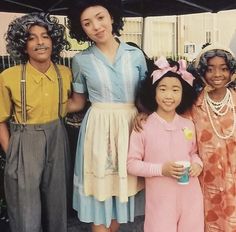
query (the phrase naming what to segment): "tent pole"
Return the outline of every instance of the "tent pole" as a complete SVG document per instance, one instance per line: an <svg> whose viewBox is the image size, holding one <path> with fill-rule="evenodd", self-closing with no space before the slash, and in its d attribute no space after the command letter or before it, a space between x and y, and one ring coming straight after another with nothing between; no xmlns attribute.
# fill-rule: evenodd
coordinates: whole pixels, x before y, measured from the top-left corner
<svg viewBox="0 0 236 232"><path fill-rule="evenodd" d="M176 52L175 50L177 57L179 53L179 16L176 16L176 39L175 37L176 43Z"/></svg>
<svg viewBox="0 0 236 232"><path fill-rule="evenodd" d="M146 19L145 21L146 17L143 17L142 20L142 24L141 39L141 48L143 49L144 48L145 38L145 25Z"/></svg>

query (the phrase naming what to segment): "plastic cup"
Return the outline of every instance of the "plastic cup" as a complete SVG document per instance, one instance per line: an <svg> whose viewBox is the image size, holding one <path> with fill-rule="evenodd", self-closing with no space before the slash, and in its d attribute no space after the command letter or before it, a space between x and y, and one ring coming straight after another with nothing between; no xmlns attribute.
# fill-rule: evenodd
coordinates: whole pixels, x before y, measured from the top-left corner
<svg viewBox="0 0 236 232"><path fill-rule="evenodd" d="M189 183L189 171L190 165L191 165L189 161L176 161L175 163L179 164L184 166L185 170L184 174L182 175L180 179L178 179L178 184L185 185Z"/></svg>

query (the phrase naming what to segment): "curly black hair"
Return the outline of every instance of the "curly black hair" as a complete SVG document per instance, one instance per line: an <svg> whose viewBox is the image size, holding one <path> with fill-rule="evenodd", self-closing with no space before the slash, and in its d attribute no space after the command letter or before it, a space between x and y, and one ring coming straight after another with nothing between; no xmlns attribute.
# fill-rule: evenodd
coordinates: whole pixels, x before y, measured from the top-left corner
<svg viewBox="0 0 236 232"><path fill-rule="evenodd" d="M26 48L27 41L29 36L29 30L31 26L36 25L46 28L48 34L52 40L52 53L51 58L53 62L57 62L60 57L60 52L64 49L70 49L70 44L65 38L65 27L61 24L58 23L58 19L55 17L43 12L34 12L15 19L9 24L7 32L5 36L6 42L6 47L7 51L10 55L15 61L19 61L23 63L27 62L29 58L27 53L25 52Z"/></svg>
<svg viewBox="0 0 236 232"><path fill-rule="evenodd" d="M155 65L153 70L149 70L147 76L141 84L138 92L137 97L140 103L145 110L147 112L151 113L157 110L158 106L156 100L156 89L160 82L163 78L168 77L177 78L180 82L182 86L183 91L182 94L182 99L179 105L176 109L176 113L181 114L182 114L192 107L197 98L197 93L192 86L187 83L181 76L181 75L175 72L169 71L166 73L159 79L153 83L152 72L159 68ZM168 59L170 66L176 66L178 69L179 65L178 62Z"/></svg>
<svg viewBox="0 0 236 232"><path fill-rule="evenodd" d="M112 26L113 30L112 33L118 36L120 36L120 32L123 28L124 23L122 17L123 12L121 2L120 0L71 0L69 5L67 26L69 30L70 37L76 39L79 43L88 42L93 42L86 34L83 29L80 22L81 15L86 8L93 6L102 6L107 9L113 20L113 22Z"/></svg>

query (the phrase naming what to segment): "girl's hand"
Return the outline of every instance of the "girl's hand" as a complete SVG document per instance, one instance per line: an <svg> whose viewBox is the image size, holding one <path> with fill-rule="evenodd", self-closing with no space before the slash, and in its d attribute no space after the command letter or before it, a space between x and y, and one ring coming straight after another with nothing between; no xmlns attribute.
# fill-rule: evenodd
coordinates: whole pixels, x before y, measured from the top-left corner
<svg viewBox="0 0 236 232"><path fill-rule="evenodd" d="M192 163L194 164L191 164L189 171L189 175L192 177L198 177L202 171L202 169L203 169L201 165L197 163Z"/></svg>
<svg viewBox="0 0 236 232"><path fill-rule="evenodd" d="M144 113L139 113L135 118L133 124L134 122L134 127L133 125L134 131L139 132L143 129L142 124L142 122L145 122L148 116L148 114Z"/></svg>
<svg viewBox="0 0 236 232"><path fill-rule="evenodd" d="M176 179L180 179L180 178L184 173L185 168L184 167L183 165L177 164L174 162L166 162L168 163L164 163L164 165L162 167L162 175L167 177L171 177Z"/></svg>

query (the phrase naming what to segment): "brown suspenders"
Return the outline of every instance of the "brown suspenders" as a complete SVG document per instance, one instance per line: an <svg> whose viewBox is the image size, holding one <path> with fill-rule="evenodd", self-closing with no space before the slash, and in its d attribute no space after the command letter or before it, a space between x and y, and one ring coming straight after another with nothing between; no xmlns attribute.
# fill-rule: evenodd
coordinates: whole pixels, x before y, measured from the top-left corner
<svg viewBox="0 0 236 232"><path fill-rule="evenodd" d="M58 111L58 117L61 118L62 118L62 111L63 95L63 82L61 74L57 65L53 63L54 65L54 67L56 71L58 80L59 96Z"/></svg>

